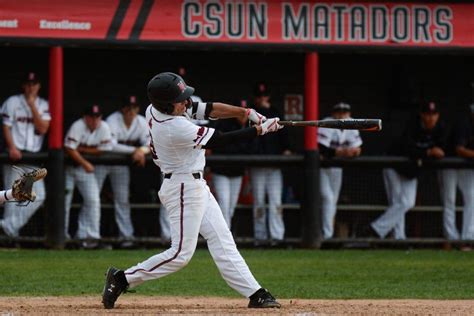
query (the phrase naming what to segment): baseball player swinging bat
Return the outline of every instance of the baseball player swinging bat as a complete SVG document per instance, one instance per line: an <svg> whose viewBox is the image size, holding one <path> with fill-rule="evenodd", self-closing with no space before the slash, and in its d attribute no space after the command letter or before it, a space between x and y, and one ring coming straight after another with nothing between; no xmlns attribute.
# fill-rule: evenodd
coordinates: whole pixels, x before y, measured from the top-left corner
<svg viewBox="0 0 474 316"><path fill-rule="evenodd" d="M382 128L382 120L378 119L326 119L328 120L305 121L279 121L278 124L286 126L313 126L326 128L343 129L350 129L366 131L380 131Z"/></svg>

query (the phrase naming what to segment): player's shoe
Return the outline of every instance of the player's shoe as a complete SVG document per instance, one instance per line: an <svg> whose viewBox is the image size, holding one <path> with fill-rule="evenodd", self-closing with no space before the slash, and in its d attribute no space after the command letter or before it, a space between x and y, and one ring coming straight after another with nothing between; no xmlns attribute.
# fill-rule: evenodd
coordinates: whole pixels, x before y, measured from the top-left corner
<svg viewBox="0 0 474 316"><path fill-rule="evenodd" d="M250 295L250 300L248 306L248 308L280 308L281 304L277 302L275 298L271 295L271 293L266 290L262 288L263 289L260 289L251 296Z"/></svg>
<svg viewBox="0 0 474 316"><path fill-rule="evenodd" d="M128 288L128 283L126 279L123 271L110 266L106 274L106 278L104 287L102 295L102 301L104 308L109 309L114 308L114 304L117 299L121 294L123 292Z"/></svg>

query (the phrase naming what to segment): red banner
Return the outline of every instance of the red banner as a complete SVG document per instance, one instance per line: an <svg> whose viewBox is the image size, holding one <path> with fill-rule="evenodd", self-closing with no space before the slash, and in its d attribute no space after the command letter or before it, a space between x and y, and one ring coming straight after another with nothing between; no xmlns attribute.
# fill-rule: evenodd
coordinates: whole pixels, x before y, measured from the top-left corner
<svg viewBox="0 0 474 316"><path fill-rule="evenodd" d="M332 1L222 1L116 0L75 1L59 0L0 0L0 37L27 38L82 39L125 41L227 43L242 44L290 44L342 45L425 47L474 47L474 4L464 3L445 4L372 2Z"/></svg>

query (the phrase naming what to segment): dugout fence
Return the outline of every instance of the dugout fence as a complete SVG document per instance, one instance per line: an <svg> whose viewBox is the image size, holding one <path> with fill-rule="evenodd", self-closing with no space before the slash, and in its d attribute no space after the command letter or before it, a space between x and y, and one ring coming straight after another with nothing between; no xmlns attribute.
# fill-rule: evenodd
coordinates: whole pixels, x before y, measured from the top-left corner
<svg viewBox="0 0 474 316"><path fill-rule="evenodd" d="M342 167L344 171L343 182L339 200L335 222L335 237L322 243L323 246L339 245L356 246L375 244L416 244L431 245L473 243L465 240L446 241L443 234L442 213L443 209L439 191L437 172L444 168L474 168L474 162L458 158L447 158L437 161L418 161L422 169L418 185L416 206L406 214L406 229L408 238L402 241L389 238L383 240L364 237L364 231L368 224L385 210L387 203L381 169L389 167L403 167L414 162L405 157L381 156L363 156L355 159L337 159L320 161L321 168ZM306 158L302 155L280 156L256 156L248 155L228 156L212 155L207 157L208 167L205 177L212 187L212 170L214 166L274 167L281 168L284 176L283 201L283 210L286 229L285 239L286 245L297 246L302 245L306 218L304 212L305 180L308 176L304 168ZM160 204L156 194L161 181L158 169L149 158L144 169L132 167L131 199L132 217L135 229L136 243L143 246L162 245L160 234L159 217ZM22 244L52 244L48 239L57 238L57 218L62 217L51 209L52 199L60 198L64 192L55 192L48 189L62 186L57 183L51 183L58 178L46 177L47 201L33 216L17 238L0 237L0 241L4 244L15 242ZM233 221L232 230L238 244L253 246L251 189L248 179L244 175L244 183ZM114 207L110 187L106 185L101 193L101 226L102 242L119 244L121 240L117 235L117 229L114 219ZM108 153L98 157L88 157L92 163L108 165L131 165L131 161L125 155ZM25 153L21 162L15 165L32 164L46 166L51 170L55 168L51 163L47 153L32 154ZM70 225L72 233L76 226L77 214L81 204L81 199L76 192L71 213ZM462 200L458 193L457 202L457 225L461 227ZM0 160L4 165L9 163L7 154L0 154ZM74 238L65 242L72 247L81 241ZM316 192L305 192L316 196Z"/></svg>

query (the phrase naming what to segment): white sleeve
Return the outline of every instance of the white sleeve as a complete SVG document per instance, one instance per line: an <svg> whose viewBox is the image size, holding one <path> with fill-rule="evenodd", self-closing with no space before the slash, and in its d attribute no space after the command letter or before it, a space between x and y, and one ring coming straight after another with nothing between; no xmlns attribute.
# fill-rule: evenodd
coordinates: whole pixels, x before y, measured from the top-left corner
<svg viewBox="0 0 474 316"><path fill-rule="evenodd" d="M348 140L349 144L348 147L360 147L362 144L363 143L358 130L352 130L349 136Z"/></svg>
<svg viewBox="0 0 474 316"><path fill-rule="evenodd" d="M182 119L177 120L175 127L177 132L172 135L173 139L173 144L178 147L189 147L200 148L206 144L215 132L216 131L212 128L202 126L198 126L183 117Z"/></svg>
<svg viewBox="0 0 474 316"><path fill-rule="evenodd" d="M78 124L73 123L73 124L68 131L65 137L64 146L71 149L77 149L80 143L81 132Z"/></svg>
<svg viewBox="0 0 474 316"><path fill-rule="evenodd" d="M99 150L104 151L110 151L114 148L113 147L112 135L108 124L105 122L100 123L103 125L102 128L101 138L98 147Z"/></svg>
<svg viewBox="0 0 474 316"><path fill-rule="evenodd" d="M3 104L2 108L2 112L3 124L10 127L12 126L14 119L14 98L10 96Z"/></svg>
<svg viewBox="0 0 474 316"><path fill-rule="evenodd" d="M51 116L49 110L49 105L48 101L41 99L40 100L41 104L40 109L41 107L41 119L44 120L49 121L51 120Z"/></svg>
<svg viewBox="0 0 474 316"><path fill-rule="evenodd" d="M140 123L140 139L139 141L141 146L148 146L150 142L150 134L147 126L146 119L143 117L139 117L141 118Z"/></svg>
<svg viewBox="0 0 474 316"><path fill-rule="evenodd" d="M318 128L318 143L323 145L330 148L332 136L333 132L331 129L325 128Z"/></svg>
<svg viewBox="0 0 474 316"><path fill-rule="evenodd" d="M193 119L198 120L203 120L207 119L205 116L206 109L208 105L208 103L202 102L193 102L191 107L186 110L187 114Z"/></svg>

